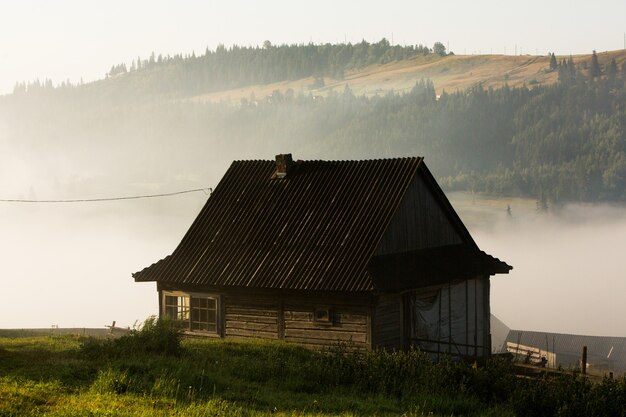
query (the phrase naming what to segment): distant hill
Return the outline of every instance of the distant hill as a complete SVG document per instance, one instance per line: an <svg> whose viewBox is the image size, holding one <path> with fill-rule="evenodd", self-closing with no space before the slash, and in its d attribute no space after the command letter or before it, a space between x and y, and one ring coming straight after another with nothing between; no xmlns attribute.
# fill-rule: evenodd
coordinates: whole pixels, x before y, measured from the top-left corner
<svg viewBox="0 0 626 417"><path fill-rule="evenodd" d="M428 79L433 82L437 95L445 91L449 93L478 86L485 88L498 88L506 85L513 87L551 85L558 81L558 71L550 71L550 56L513 55L451 55L443 57L431 54L388 63L371 65L364 68L347 72L342 79L324 77L324 86L315 86L315 77L308 77L296 80L287 80L266 84L259 84L190 96L193 101L226 102L237 103L242 99L270 97L275 90L284 93L290 89L296 93L302 92L325 96L332 91L341 92L347 84L355 95L380 95L389 92L409 92L420 79ZM619 67L626 64L626 50L597 53L600 65L607 65L613 58ZM592 54L571 56L576 65L585 68L591 65ZM555 56L558 62L569 59L570 56Z"/></svg>
<svg viewBox="0 0 626 417"><path fill-rule="evenodd" d="M54 86L48 81L17 84L14 94L0 97L0 186L7 195L53 197L97 197L125 190L140 193L213 186L232 160L271 158L277 153L291 152L300 159L359 159L422 155L445 189L537 198L542 209L561 201L626 201L626 50L570 57L481 55L465 56L446 54L442 44L432 49L419 45L400 47L384 40L373 44L365 42L354 45L293 45L219 48L199 56L152 57L112 67L105 79L87 84Z"/></svg>
<svg viewBox="0 0 626 417"><path fill-rule="evenodd" d="M462 91L478 86L485 88L514 87L533 87L555 84L558 79L558 71L550 67L550 55L457 55L446 51L442 43L436 43L433 49L423 45L393 46L384 38L377 43L335 44L274 45L267 41L262 46L250 47L232 46L228 48L220 45L216 50L207 50L201 55L150 56L147 60L138 57L129 64L113 65L104 79L83 85L60 84L57 89L77 89L86 90L112 98L120 95L126 101L135 97L148 98L188 99L198 102L227 102L238 104L243 100L259 100L270 96L275 92L322 96L343 91L347 85L355 95L369 96L410 91L418 81L425 79L431 80L437 93ZM626 49L597 53L599 64L605 67L614 59L619 69L626 64ZM19 82L15 87L15 93L53 89L51 81ZM584 70L591 66L592 53L584 55L555 57L557 64L570 59L577 68Z"/></svg>

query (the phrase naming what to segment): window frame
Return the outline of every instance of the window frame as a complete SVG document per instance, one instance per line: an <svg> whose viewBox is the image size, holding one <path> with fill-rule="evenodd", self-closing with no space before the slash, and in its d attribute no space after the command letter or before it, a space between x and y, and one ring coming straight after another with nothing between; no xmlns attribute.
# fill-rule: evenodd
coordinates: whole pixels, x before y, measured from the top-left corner
<svg viewBox="0 0 626 417"><path fill-rule="evenodd" d="M333 326L334 324L333 310L331 306L323 305L319 305L314 307L313 312L313 322L316 324L326 326ZM318 312L326 312L326 317L325 319L318 317Z"/></svg>
<svg viewBox="0 0 626 417"><path fill-rule="evenodd" d="M184 333L190 333L211 336L215 336L222 337L222 301L221 294L200 292L192 292L173 290L162 290L162 307L161 316L169 317L167 313L168 305L166 301L168 297L187 297L187 317L183 320L175 320L183 324L181 327ZM193 308L200 308L207 311L207 318L209 315L209 311L214 310L210 308L194 307L192 299L207 299L215 301L215 330L197 329L193 329L195 323L202 323L202 322L193 320L194 315ZM208 320L207 325L211 324Z"/></svg>

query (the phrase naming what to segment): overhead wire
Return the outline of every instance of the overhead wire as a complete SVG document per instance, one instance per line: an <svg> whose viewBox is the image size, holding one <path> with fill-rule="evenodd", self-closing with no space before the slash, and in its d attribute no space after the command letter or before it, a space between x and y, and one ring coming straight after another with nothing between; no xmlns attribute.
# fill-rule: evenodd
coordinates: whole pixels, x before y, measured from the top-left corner
<svg viewBox="0 0 626 417"><path fill-rule="evenodd" d="M116 201L125 200L144 199L151 198L166 197L197 192L203 192L207 195L211 194L213 190L210 188L202 188L185 190L167 193L128 196L116 197L95 198L81 199L48 199L44 200L32 199L0 199L0 202L13 203L78 203L97 202Z"/></svg>

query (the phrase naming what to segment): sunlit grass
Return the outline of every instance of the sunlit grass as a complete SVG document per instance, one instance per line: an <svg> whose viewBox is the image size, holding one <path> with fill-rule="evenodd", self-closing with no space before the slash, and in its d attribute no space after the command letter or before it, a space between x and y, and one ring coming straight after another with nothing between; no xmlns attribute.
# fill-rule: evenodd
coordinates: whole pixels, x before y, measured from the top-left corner
<svg viewBox="0 0 626 417"><path fill-rule="evenodd" d="M179 348L171 349L174 336L164 327L157 326L142 335L105 341L69 336L8 339L0 337L0 416L230 416L483 416L532 416L539 409L546 409L546 415L624 415L614 411L626 409L626 380L609 380L594 384L586 380L569 376L531 381L517 379L509 364L499 361L489 361L484 367L448 360L433 363L420 351L355 353L342 344L327 353L316 353L294 345L275 341L247 341L182 339Z"/></svg>
<svg viewBox="0 0 626 417"><path fill-rule="evenodd" d="M329 380L325 385L320 374L329 370L320 369L312 376L312 366L323 365L320 354L287 343L260 341L235 341L183 340L181 356L146 354L124 357L100 355L98 351L84 346L99 342L106 350L109 343L117 349L129 347L127 343L101 342L74 336L46 336L48 337L0 338L0 416L44 415L55 416L124 416L128 415L151 416L179 415L258 416L270 414L282 416L436 415L474 413L475 409L484 407L472 399L435 396L416 397L410 401L381 393L359 391L352 386Z"/></svg>

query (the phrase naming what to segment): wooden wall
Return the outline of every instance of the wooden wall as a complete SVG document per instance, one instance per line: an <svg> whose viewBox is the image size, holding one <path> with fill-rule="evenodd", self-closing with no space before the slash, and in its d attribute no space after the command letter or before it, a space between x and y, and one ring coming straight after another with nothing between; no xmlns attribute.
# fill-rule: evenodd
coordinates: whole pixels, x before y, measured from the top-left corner
<svg viewBox="0 0 626 417"><path fill-rule="evenodd" d="M425 184L421 176L417 175L408 189L404 198L393 217L375 255L382 255L403 252L416 249L422 249L462 243L463 240L431 191Z"/></svg>
<svg viewBox="0 0 626 417"><path fill-rule="evenodd" d="M242 338L281 339L314 349L321 349L343 343L352 348L371 349L371 327L372 297L367 294L354 293L338 294L329 294L310 292L279 292L238 289L212 289L193 287L179 288L160 283L159 290L174 290L190 292L216 294L220 295L222 333L223 337ZM314 321L314 312L316 308L328 308L331 313L331 319L327 324Z"/></svg>
<svg viewBox="0 0 626 417"><path fill-rule="evenodd" d="M310 348L319 349L343 342L352 347L365 349L369 348L369 307L361 305L344 305L331 302L327 297L282 297L276 296L252 297L245 295L230 294L224 297L224 313L225 337L251 337L267 339L282 339L302 345ZM326 307L330 309L332 320L328 323L319 323L314 321L314 311L316 307Z"/></svg>
<svg viewBox="0 0 626 417"><path fill-rule="evenodd" d="M308 347L317 349L344 341L347 346L362 349L368 349L370 345L369 318L369 308L365 307L336 305L330 306L332 318L329 324L318 323L313 320L313 312L315 307L313 303L296 302L291 301L284 304L284 339Z"/></svg>
<svg viewBox="0 0 626 417"><path fill-rule="evenodd" d="M400 294L382 294L374 310L372 325L372 333L373 347L377 348L394 349L398 350L403 348L402 327L402 298Z"/></svg>
<svg viewBox="0 0 626 417"><path fill-rule="evenodd" d="M227 337L238 337L243 338L248 337L268 339L279 339L279 302L270 298L262 299L243 296L226 295L221 299L223 300L224 324L224 335Z"/></svg>

